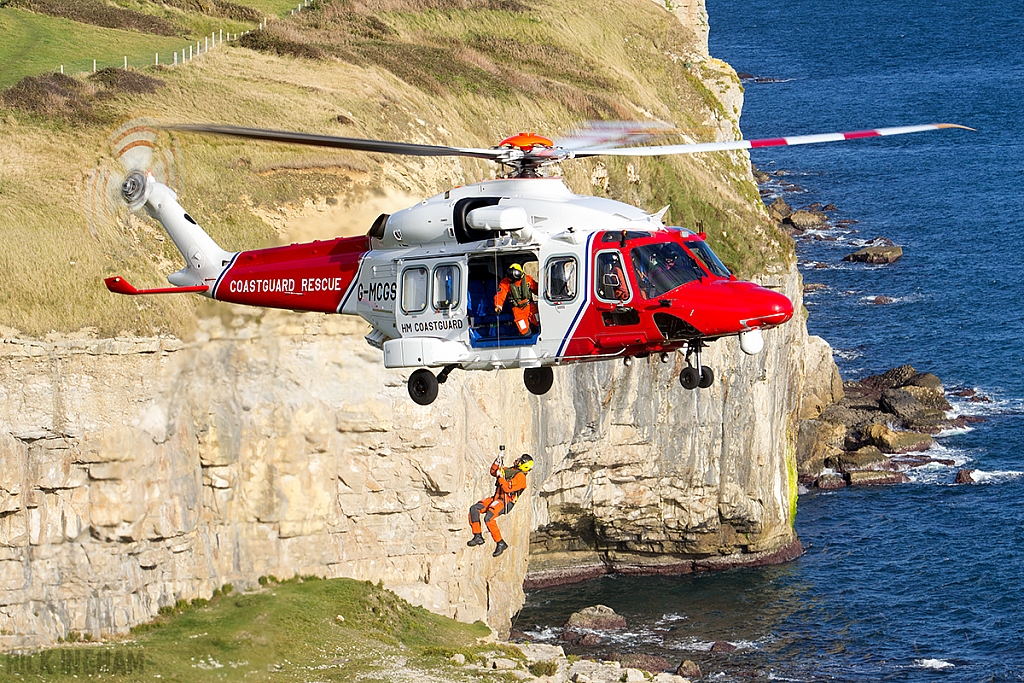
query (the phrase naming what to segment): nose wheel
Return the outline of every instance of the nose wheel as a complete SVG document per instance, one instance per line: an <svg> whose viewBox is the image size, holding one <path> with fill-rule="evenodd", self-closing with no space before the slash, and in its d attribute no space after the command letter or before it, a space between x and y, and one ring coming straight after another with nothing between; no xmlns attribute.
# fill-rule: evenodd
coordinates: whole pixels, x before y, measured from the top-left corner
<svg viewBox="0 0 1024 683"><path fill-rule="evenodd" d="M688 390L711 387L714 382L714 371L710 367L701 365L701 350L704 344L700 339L688 343L686 355L687 367L681 371L679 379L681 385Z"/></svg>

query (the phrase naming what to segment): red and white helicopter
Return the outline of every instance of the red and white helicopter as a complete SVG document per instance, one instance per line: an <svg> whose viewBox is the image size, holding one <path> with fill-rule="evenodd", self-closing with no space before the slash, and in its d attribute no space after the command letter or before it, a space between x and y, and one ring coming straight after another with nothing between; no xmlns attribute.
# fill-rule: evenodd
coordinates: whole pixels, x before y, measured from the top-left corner
<svg viewBox="0 0 1024 683"><path fill-rule="evenodd" d="M553 384L553 365L618 358L628 359L685 350L687 363L679 378L686 389L707 388L714 382L713 370L700 364L702 346L721 337L738 336L742 351L756 355L763 347L762 333L791 319L794 305L786 296L733 276L707 245L704 234L663 224L661 216L617 201L572 193L558 177L542 177L545 166L573 158L680 154L826 142L964 127L948 123L760 140L629 147L663 130L649 124L616 122L595 124L557 143L529 132L513 136L493 148L459 148L214 125L175 125L174 130L296 144L406 155L472 157L496 162L507 168L507 177L451 189L391 215L382 214L363 236L236 252L223 250L176 201L176 194L146 171L132 170L120 188L131 210L143 209L161 223L185 259L185 267L167 277L173 288L137 289L119 276L104 280L111 292L130 295L192 292L220 301L257 306L360 316L372 326L366 342L382 350L387 368L417 368L407 381L411 398L423 406L435 401L440 383L455 369L523 368L525 385L533 394L545 394ZM505 276L516 270L528 273L512 290L530 301L517 313L495 293L510 286ZM125 147L153 144L129 130L120 138ZM531 297L522 282L532 279L537 289Z"/></svg>

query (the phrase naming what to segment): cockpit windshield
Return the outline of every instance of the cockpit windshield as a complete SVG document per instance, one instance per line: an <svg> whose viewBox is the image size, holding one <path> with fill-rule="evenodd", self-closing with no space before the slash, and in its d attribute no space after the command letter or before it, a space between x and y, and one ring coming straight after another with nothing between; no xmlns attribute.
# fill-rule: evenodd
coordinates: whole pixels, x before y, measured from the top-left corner
<svg viewBox="0 0 1024 683"><path fill-rule="evenodd" d="M727 267L723 264L717 256L703 240L696 240L692 241L687 241L686 245L703 263L712 274L725 278L729 278L731 274Z"/></svg>
<svg viewBox="0 0 1024 683"><path fill-rule="evenodd" d="M631 250L631 260L642 292L647 299L656 298L682 285L702 278L706 275L693 258L676 242L666 242L636 247Z"/></svg>

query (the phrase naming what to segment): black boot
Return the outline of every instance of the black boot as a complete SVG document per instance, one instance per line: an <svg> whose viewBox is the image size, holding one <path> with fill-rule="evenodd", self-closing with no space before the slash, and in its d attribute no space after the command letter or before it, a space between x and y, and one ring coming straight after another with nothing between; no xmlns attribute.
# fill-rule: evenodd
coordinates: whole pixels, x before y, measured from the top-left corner
<svg viewBox="0 0 1024 683"><path fill-rule="evenodd" d="M497 542L495 549L492 555L496 557L500 556L508 547L507 543L503 540Z"/></svg>
<svg viewBox="0 0 1024 683"><path fill-rule="evenodd" d="M485 541L483 537L480 533L476 533L466 544L471 547L484 544Z"/></svg>

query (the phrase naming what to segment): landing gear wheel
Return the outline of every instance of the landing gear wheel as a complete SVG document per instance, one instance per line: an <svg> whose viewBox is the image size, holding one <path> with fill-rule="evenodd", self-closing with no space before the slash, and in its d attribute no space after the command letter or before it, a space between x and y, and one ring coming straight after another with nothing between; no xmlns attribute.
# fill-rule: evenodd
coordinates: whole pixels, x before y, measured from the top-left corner
<svg viewBox="0 0 1024 683"><path fill-rule="evenodd" d="M408 391L413 401L420 405L429 405L436 399L438 392L438 380L430 370L420 369L413 372L408 381Z"/></svg>
<svg viewBox="0 0 1024 683"><path fill-rule="evenodd" d="M698 387L701 377L697 370L693 366L688 366L681 371L679 379L680 382L683 387L688 390L692 390Z"/></svg>
<svg viewBox="0 0 1024 683"><path fill-rule="evenodd" d="M524 370L524 382L526 387L532 394L539 395L546 394L551 388L553 384L553 371L551 367L547 366L543 366L538 368L528 368Z"/></svg>
<svg viewBox="0 0 1024 683"><path fill-rule="evenodd" d="M698 384L699 388L705 389L711 387L714 382L714 373L711 367L705 366L701 366L700 377Z"/></svg>

